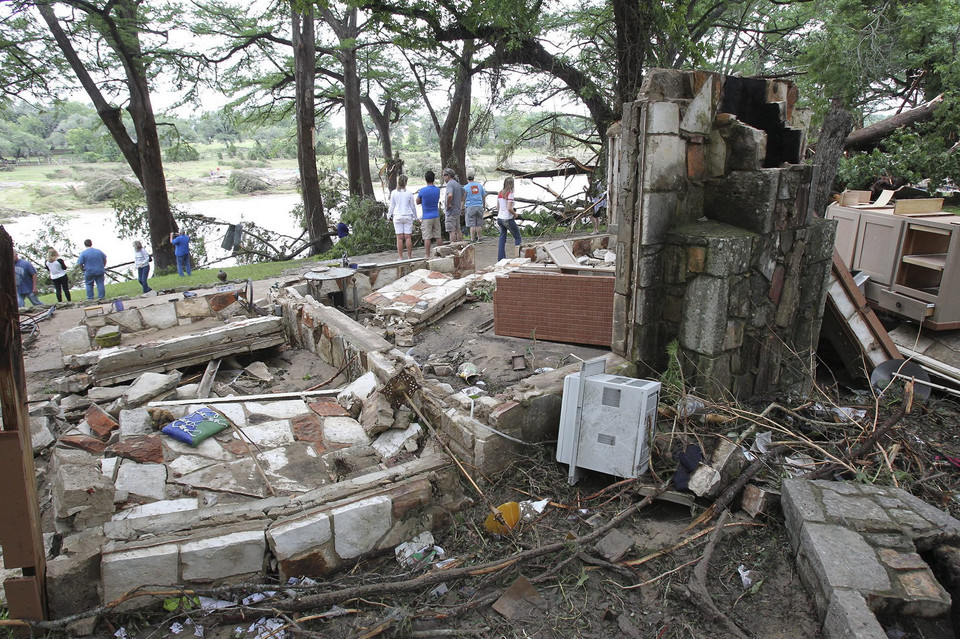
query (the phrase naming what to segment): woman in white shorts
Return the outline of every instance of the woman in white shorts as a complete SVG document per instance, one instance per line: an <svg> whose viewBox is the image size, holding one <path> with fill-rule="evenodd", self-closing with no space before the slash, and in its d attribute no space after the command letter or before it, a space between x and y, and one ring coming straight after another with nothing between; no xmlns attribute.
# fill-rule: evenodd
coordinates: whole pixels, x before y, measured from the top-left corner
<svg viewBox="0 0 960 639"><path fill-rule="evenodd" d="M413 223L416 216L416 212L413 193L405 191L408 180L407 175L401 174L398 178L398 187L391 194L388 216L393 222L397 239L397 247L399 259L404 259L403 252L404 243L406 244L407 259L412 259L412 239Z"/></svg>

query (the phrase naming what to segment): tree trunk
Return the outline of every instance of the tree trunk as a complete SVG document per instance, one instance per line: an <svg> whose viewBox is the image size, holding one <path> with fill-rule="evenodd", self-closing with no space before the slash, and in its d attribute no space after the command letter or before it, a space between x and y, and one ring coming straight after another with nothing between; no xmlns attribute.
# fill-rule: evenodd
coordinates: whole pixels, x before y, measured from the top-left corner
<svg viewBox="0 0 960 639"><path fill-rule="evenodd" d="M304 220L310 244L309 254L314 255L326 252L333 246L328 234L327 223L323 207L316 160L314 87L315 83L315 42L313 12L312 8L301 16L296 10L292 10L293 44L295 67L295 95L297 127L297 153L304 209Z"/></svg>
<svg viewBox="0 0 960 639"><path fill-rule="evenodd" d="M826 115L817 141L813 172L809 210L814 216L823 217L831 197L833 184L836 176L839 160L843 153L844 140L853 128L853 118L838 99L834 99Z"/></svg>
<svg viewBox="0 0 960 639"><path fill-rule="evenodd" d="M360 162L360 173L362 189L361 196L369 198L374 198L375 196L370 166L369 139L363 121L359 103L357 106L358 115L357 120L358 126L357 131L358 147Z"/></svg>
<svg viewBox="0 0 960 639"><path fill-rule="evenodd" d="M373 99L366 95L362 99L367 112L378 131L381 148L385 163L385 176L389 192L397 189L397 178L402 171L403 162L398 156L394 157L392 149L391 128L390 116L395 107L392 96L387 96L383 111L381 111Z"/></svg>
<svg viewBox="0 0 960 639"><path fill-rule="evenodd" d="M616 33L617 79L617 111L621 111L623 103L636 101L643 78L643 71L646 60L649 38L649 15L644 15L646 3L638 0L612 0Z"/></svg>
<svg viewBox="0 0 960 639"><path fill-rule="evenodd" d="M476 47L473 40L465 40L462 55L457 67L454 92L446 118L437 131L440 143L441 159L444 168L452 168L461 180L466 176L465 159L469 130L472 87L472 75L471 70L473 55Z"/></svg>
<svg viewBox="0 0 960 639"><path fill-rule="evenodd" d="M843 149L864 150L871 150L882 140L889 136L898 128L931 119L936 109L943 101L943 93L924 104L853 132L848 135L843 144Z"/></svg>

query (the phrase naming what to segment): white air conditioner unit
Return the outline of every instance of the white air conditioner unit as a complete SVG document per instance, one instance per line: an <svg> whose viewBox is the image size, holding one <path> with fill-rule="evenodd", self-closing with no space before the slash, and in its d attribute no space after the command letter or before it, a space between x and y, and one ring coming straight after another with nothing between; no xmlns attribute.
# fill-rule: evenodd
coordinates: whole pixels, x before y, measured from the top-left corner
<svg viewBox="0 0 960 639"><path fill-rule="evenodd" d="M568 480L572 486L579 478L581 469L588 469L625 478L634 478L647 471L649 464L649 444L656 426L658 398L661 386L659 382L605 374L605 359L601 357L583 363L580 372L565 377L556 460L570 465Z"/></svg>

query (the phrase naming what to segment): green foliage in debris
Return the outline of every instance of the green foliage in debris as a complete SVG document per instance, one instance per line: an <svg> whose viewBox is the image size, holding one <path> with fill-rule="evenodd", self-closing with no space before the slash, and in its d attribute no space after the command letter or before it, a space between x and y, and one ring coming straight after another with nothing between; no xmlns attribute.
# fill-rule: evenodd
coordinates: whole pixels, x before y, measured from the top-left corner
<svg viewBox="0 0 960 639"><path fill-rule="evenodd" d="M352 197L347 202L339 219L348 225L351 235L341 238L333 248L319 259L336 259L346 252L348 256L369 254L389 250L396 247L396 237L393 225L385 216L386 208L384 204L373 199Z"/></svg>
<svg viewBox="0 0 960 639"><path fill-rule="evenodd" d="M926 134L925 127L918 127L911 130L899 130L884 141L880 147L868 153L861 153L841 158L838 169L837 179L844 188L855 189L868 189L878 177L885 176L905 179L911 184L917 184L926 179L926 189L932 195L949 180L955 184L960 183L960 153L948 151L955 142L947 137Z"/></svg>
<svg viewBox="0 0 960 639"><path fill-rule="evenodd" d="M678 399L685 394L682 372L678 355L679 347L677 340L672 340L667 346L666 350L668 358L667 367L660 377L660 381L662 385L661 392L661 398L664 402L673 403Z"/></svg>

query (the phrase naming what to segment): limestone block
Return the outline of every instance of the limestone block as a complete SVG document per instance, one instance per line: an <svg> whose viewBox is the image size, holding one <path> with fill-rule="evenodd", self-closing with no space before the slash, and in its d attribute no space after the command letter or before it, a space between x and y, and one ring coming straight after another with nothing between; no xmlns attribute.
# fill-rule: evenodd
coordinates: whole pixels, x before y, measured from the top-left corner
<svg viewBox="0 0 960 639"><path fill-rule="evenodd" d="M762 169L766 154L767 134L763 131L735 120L730 127L726 130L727 142L730 152L728 158L728 168L733 171L743 170L748 171Z"/></svg>
<svg viewBox="0 0 960 639"><path fill-rule="evenodd" d="M78 326L67 330L59 334L58 341L62 356L66 357L72 355L77 355L89 352L92 348L89 334L86 326Z"/></svg>
<svg viewBox="0 0 960 639"><path fill-rule="evenodd" d="M293 431L290 420L283 420L266 421L259 424L249 424L241 429L246 436L257 446L262 449L266 449L293 443L294 439Z"/></svg>
<svg viewBox="0 0 960 639"><path fill-rule="evenodd" d="M110 483L114 482L116 471L122 458L114 457L106 457L100 460L100 466L102 474L109 479Z"/></svg>
<svg viewBox="0 0 960 639"><path fill-rule="evenodd" d="M106 403L119 399L127 389L127 385L103 387L92 387L87 392L87 398L93 402Z"/></svg>
<svg viewBox="0 0 960 639"><path fill-rule="evenodd" d="M225 416L235 425L239 427L243 427L247 424L246 413L244 409L244 405L240 403L218 403L211 406L212 408Z"/></svg>
<svg viewBox="0 0 960 639"><path fill-rule="evenodd" d="M253 530L239 531L208 538L189 541L182 544L180 550L180 558L182 570L182 578L187 581L198 581L209 582L235 576L262 572L264 565L266 544L263 530L259 527Z"/></svg>
<svg viewBox="0 0 960 639"><path fill-rule="evenodd" d="M314 512L301 516L278 520L267 529L266 534L270 549L280 561L315 550L332 539L331 519L326 512Z"/></svg>
<svg viewBox="0 0 960 639"><path fill-rule="evenodd" d="M837 526L807 522L801 534L801 543L803 550L816 581L813 587L826 595L825 600L829 599L829 594L836 589L850 589L878 593L891 589L891 583L887 572L880 563L873 548L857 533L842 526Z"/></svg>
<svg viewBox="0 0 960 639"><path fill-rule="evenodd" d="M755 171L734 171L724 178L707 181L707 188L711 196L705 200L704 213L708 218L761 234L773 232L773 214L778 189L780 169L763 169Z"/></svg>
<svg viewBox="0 0 960 639"><path fill-rule="evenodd" d="M244 407L248 415L262 415L276 419L292 419L298 416L311 412L303 400L280 400L282 401L262 402L248 402L244 403Z"/></svg>
<svg viewBox="0 0 960 639"><path fill-rule="evenodd" d="M370 439L366 434L359 422L349 417L326 417L323 421L323 426L324 440L329 444L343 444L347 445L360 444L370 444Z"/></svg>
<svg viewBox="0 0 960 639"><path fill-rule="evenodd" d="M680 115L679 104L672 102L653 102L646 105L647 113L647 134L667 134L678 135L680 127Z"/></svg>
<svg viewBox="0 0 960 639"><path fill-rule="evenodd" d="M691 98L688 77L688 72L675 69L657 68L651 68L645 75L639 93L639 99L644 99L652 101L660 101L666 99L687 99ZM633 96L625 96L624 100L634 100Z"/></svg>
<svg viewBox="0 0 960 639"><path fill-rule="evenodd" d="M126 459L121 465L117 473L116 488L117 492L125 492L132 496L159 501L165 499L165 490L167 475L167 468L161 464L139 464Z"/></svg>
<svg viewBox="0 0 960 639"><path fill-rule="evenodd" d="M30 432L32 451L35 456L51 445L56 441L50 427L52 422L51 418L46 416L39 415L30 417Z"/></svg>
<svg viewBox="0 0 960 639"><path fill-rule="evenodd" d="M704 83L700 90L688 106L679 127L683 133L698 135L706 135L710 132L713 122L713 82L708 81Z"/></svg>
<svg viewBox="0 0 960 639"><path fill-rule="evenodd" d="M641 204L642 228L641 243L646 246L664 242L667 235L677 220L678 198L676 193L668 192L650 192L643 195Z"/></svg>
<svg viewBox="0 0 960 639"><path fill-rule="evenodd" d="M162 303L148 306L141 309L141 319L147 328L163 329L170 328L178 324L177 313L175 305L170 303Z"/></svg>
<svg viewBox="0 0 960 639"><path fill-rule="evenodd" d="M77 530L100 524L109 520L114 511L114 484L102 474L98 466L89 465L58 464L53 479L52 493L54 512L57 518L62 519L74 518L74 524Z"/></svg>
<svg viewBox="0 0 960 639"><path fill-rule="evenodd" d="M721 352L727 325L729 286L729 280L704 276L700 276L690 281L685 296L685 311L679 334L680 343L685 348L707 356L716 356Z"/></svg>
<svg viewBox="0 0 960 639"><path fill-rule="evenodd" d="M107 324L120 327L123 333L138 332L144 330L144 325L139 309L130 309L128 310L110 313L105 316Z"/></svg>
<svg viewBox="0 0 960 639"><path fill-rule="evenodd" d="M429 270L444 273L453 273L455 266L455 262L453 256L447 257L435 258L428 260L426 268Z"/></svg>
<svg viewBox="0 0 960 639"><path fill-rule="evenodd" d="M104 603L111 602L130 590L145 585L169 586L177 583L179 579L179 549L177 544L171 543L145 548L133 549L104 554L101 563L101 574ZM148 598L142 598L142 605L154 605Z"/></svg>
<svg viewBox="0 0 960 639"><path fill-rule="evenodd" d="M390 528L392 524L392 504L389 497L380 495L335 508L331 512L334 525L334 543L337 554L344 560L357 557L375 548L377 543Z"/></svg>
<svg viewBox="0 0 960 639"><path fill-rule="evenodd" d="M727 170L727 144L725 139L720 135L712 135L706 146L705 153L705 172L707 177L718 177L724 175Z"/></svg>
<svg viewBox="0 0 960 639"><path fill-rule="evenodd" d="M381 434L373 441L372 446L384 460L389 459L403 452L415 452L418 447L417 441L423 430L419 424L413 423L406 429L391 429L386 431Z"/></svg>
<svg viewBox="0 0 960 639"><path fill-rule="evenodd" d="M133 409L121 410L119 415L120 435L121 439L141 435L151 435L154 431L152 420L147 408L143 407Z"/></svg>
<svg viewBox="0 0 960 639"><path fill-rule="evenodd" d="M190 511L196 511L199 507L199 503L196 497L186 498L166 500L140 505L115 513L111 519L113 521L117 521L160 516L175 513Z"/></svg>
<svg viewBox="0 0 960 639"><path fill-rule="evenodd" d="M683 186L686 174L686 142L678 136L668 135L649 135L647 139L645 152L646 158L644 165L643 186L645 190L654 191L667 191L679 189Z"/></svg>
<svg viewBox="0 0 960 639"><path fill-rule="evenodd" d="M149 372L141 374L125 392L122 398L125 407L138 407L147 403L156 397L171 391L176 387L180 380L181 376L179 372L167 374Z"/></svg>
<svg viewBox="0 0 960 639"><path fill-rule="evenodd" d="M176 300L174 303L178 320L208 317L212 315L209 302L205 296L198 296L180 300Z"/></svg>
<svg viewBox="0 0 960 639"><path fill-rule="evenodd" d="M192 384L186 384L176 388L176 399L195 399L197 396L197 392L199 388L199 384L197 382Z"/></svg>
<svg viewBox="0 0 960 639"><path fill-rule="evenodd" d="M858 592L850 590L837 590L832 593L827 609L823 625L823 631L826 639L889 639L887 635L868 606L863 596Z"/></svg>
<svg viewBox="0 0 960 639"><path fill-rule="evenodd" d="M365 399L377 388L378 382L376 375L372 372L367 372L346 386L337 396L337 400L339 404L350 411L356 403L361 402Z"/></svg>
<svg viewBox="0 0 960 639"><path fill-rule="evenodd" d="M362 406L359 420L368 437L373 437L393 427L394 419L394 413L393 408L389 400L381 393L373 393L364 400Z"/></svg>
<svg viewBox="0 0 960 639"><path fill-rule="evenodd" d="M705 223L708 244L705 268L705 273L720 277L745 273L750 266L755 234L724 225Z"/></svg>
<svg viewBox="0 0 960 639"><path fill-rule="evenodd" d="M97 587L100 577L101 554L99 544L91 544L79 553L70 555L62 554L46 562L46 590L48 609L51 618L57 619L92 609L101 604Z"/></svg>

